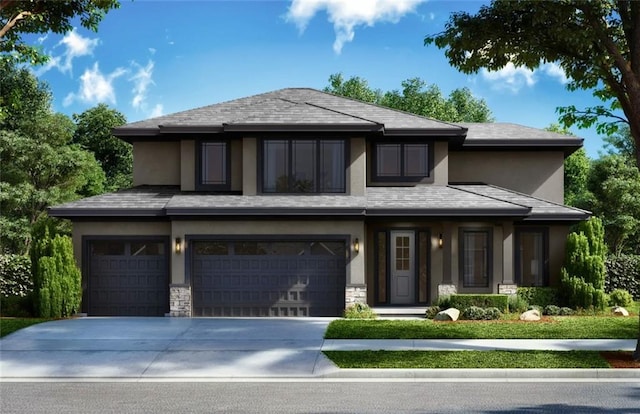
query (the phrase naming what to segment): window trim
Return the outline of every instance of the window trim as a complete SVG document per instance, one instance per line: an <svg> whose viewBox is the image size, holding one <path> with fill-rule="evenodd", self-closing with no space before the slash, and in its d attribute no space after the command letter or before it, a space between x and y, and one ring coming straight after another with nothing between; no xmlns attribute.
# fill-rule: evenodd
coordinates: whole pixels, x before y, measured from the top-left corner
<svg viewBox="0 0 640 414"><path fill-rule="evenodd" d="M485 289L490 287L493 279L494 264L493 251L493 229L490 227L461 227L459 230L458 242L459 270L459 282L462 287L466 289ZM465 233L485 233L487 236L487 271L486 284L482 285L473 285L469 286L465 282L464 264L465 260L465 248L464 237Z"/></svg>
<svg viewBox="0 0 640 414"><path fill-rule="evenodd" d="M229 191L231 188L231 143L229 139L198 139L196 142L196 152L195 191ZM226 169L225 167L226 180L226 184L203 184L202 181L203 155L203 146L207 143L224 143L226 147L225 153L226 161Z"/></svg>
<svg viewBox="0 0 640 414"><path fill-rule="evenodd" d="M388 183L401 182L413 183L424 182L433 182L434 160L434 150L435 148L434 141L413 141L405 140L403 141L380 141L372 142L371 149L372 156L371 169L371 178L372 182L384 182ZM381 145L390 145L388 144L400 145L401 159L400 157L401 166L400 164L401 175L397 176L382 176L378 175L377 165L378 161L378 146ZM405 157L405 153L404 149L407 144L411 145L422 144L426 145L427 149L427 175L423 176L408 176L404 175Z"/></svg>
<svg viewBox="0 0 640 414"><path fill-rule="evenodd" d="M550 273L549 228L547 227L514 227L514 281L519 286L526 286L522 284L522 275L520 272L522 258L520 252L520 246L522 238L522 233L542 233L543 241L543 247L542 251L544 263L543 264L543 275L542 277L543 283L542 287L548 287L550 280Z"/></svg>
<svg viewBox="0 0 640 414"><path fill-rule="evenodd" d="M258 160L258 177L257 181L258 185L259 193L267 195L310 195L329 194L333 195L346 194L348 191L348 176L347 172L350 156L348 140L343 138L337 137L279 137L275 137L261 138L257 156ZM319 178L321 166L320 158L321 156L320 145L322 141L340 141L343 146L343 180L342 191L328 192L324 191L302 192L291 192L265 191L265 176L264 172L265 162L265 143L268 141L283 141L287 142L289 170L293 169L293 154L292 143L297 140L302 141L313 141L316 148L316 174Z"/></svg>

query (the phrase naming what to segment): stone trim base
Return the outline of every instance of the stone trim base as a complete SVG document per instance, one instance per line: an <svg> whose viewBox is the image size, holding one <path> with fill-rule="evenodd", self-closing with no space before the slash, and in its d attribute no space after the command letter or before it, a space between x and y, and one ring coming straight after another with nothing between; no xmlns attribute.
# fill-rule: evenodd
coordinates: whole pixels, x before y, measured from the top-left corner
<svg viewBox="0 0 640 414"><path fill-rule="evenodd" d="M512 295L516 295L517 293L517 289L518 285L516 284L498 284L498 293L501 294Z"/></svg>
<svg viewBox="0 0 640 414"><path fill-rule="evenodd" d="M453 284L441 284L439 285L438 286L438 298L444 296L449 296L455 294L457 294L457 286Z"/></svg>
<svg viewBox="0 0 640 414"><path fill-rule="evenodd" d="M191 317L191 289L190 285L182 284L172 284L170 287L170 310L169 317Z"/></svg>
<svg viewBox="0 0 640 414"><path fill-rule="evenodd" d="M366 285L349 285L351 286L346 286L345 291L345 308L351 304L357 303L361 303L366 304L367 302L367 289Z"/></svg>

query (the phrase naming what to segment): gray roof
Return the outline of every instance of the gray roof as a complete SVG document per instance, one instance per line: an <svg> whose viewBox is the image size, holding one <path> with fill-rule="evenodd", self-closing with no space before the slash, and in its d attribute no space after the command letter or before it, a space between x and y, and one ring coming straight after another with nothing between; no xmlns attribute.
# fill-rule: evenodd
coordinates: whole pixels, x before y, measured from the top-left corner
<svg viewBox="0 0 640 414"><path fill-rule="evenodd" d="M189 192L181 192L178 187L165 187L143 186L108 194L83 199L50 208L49 215L61 217L147 217L230 216L409 216L434 217L512 217L517 220L582 220L589 216L588 212L490 185L475 184L471 185L420 185L412 187L367 187L366 196L334 195L218 195Z"/></svg>
<svg viewBox="0 0 640 414"><path fill-rule="evenodd" d="M308 88L288 88L203 107L132 123L114 129L114 135L122 137L129 137L191 132L205 132L218 133L236 131L322 130L373 131L391 135L423 135L436 134L440 136L463 136L467 131L463 127L392 109Z"/></svg>

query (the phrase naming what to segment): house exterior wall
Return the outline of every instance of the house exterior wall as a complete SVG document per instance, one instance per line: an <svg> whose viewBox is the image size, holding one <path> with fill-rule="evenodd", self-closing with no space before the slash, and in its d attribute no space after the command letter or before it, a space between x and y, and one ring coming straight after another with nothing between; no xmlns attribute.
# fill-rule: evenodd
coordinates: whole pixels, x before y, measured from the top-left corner
<svg viewBox="0 0 640 414"><path fill-rule="evenodd" d="M563 171L564 157L562 151L519 152L513 151L450 151L449 158L449 182L481 182L506 188L562 204L564 200L564 175Z"/></svg>
<svg viewBox="0 0 640 414"><path fill-rule="evenodd" d="M347 193L351 195L362 196L366 194L366 167L367 163L366 148L366 143L364 138L352 138L350 141L350 158L346 173L347 187Z"/></svg>
<svg viewBox="0 0 640 414"><path fill-rule="evenodd" d="M549 227L549 284L552 286L557 286L560 284L561 274L561 268L564 264L566 244L567 237L569 233L569 225L554 225Z"/></svg>
<svg viewBox="0 0 640 414"><path fill-rule="evenodd" d="M133 147L133 186L146 185L181 185L181 153L180 142L134 142Z"/></svg>
<svg viewBox="0 0 640 414"><path fill-rule="evenodd" d="M195 148L195 140L182 140L180 145L181 159L181 164L180 162L181 170L180 172L181 176L181 191L195 191L195 161L196 157Z"/></svg>
<svg viewBox="0 0 640 414"><path fill-rule="evenodd" d="M242 189L243 195L257 195L257 151L258 151L256 138L246 137L242 141Z"/></svg>
<svg viewBox="0 0 640 414"><path fill-rule="evenodd" d="M243 187L244 183L243 178L243 167L244 163L243 146L243 141L240 139L233 139L230 144L231 148L231 191L235 191L239 192L243 191ZM255 160L253 162L255 165Z"/></svg>
<svg viewBox="0 0 640 414"><path fill-rule="evenodd" d="M448 143L444 141L438 141L434 143L434 155L433 159L434 163L434 170L433 168L434 179L433 184L438 185L447 185L449 181L449 164Z"/></svg>

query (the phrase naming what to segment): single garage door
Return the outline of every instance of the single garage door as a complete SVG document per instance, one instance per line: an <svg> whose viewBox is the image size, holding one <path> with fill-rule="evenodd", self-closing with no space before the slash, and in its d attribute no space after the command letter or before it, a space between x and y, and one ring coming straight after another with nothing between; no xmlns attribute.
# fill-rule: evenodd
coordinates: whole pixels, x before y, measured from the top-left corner
<svg viewBox="0 0 640 414"><path fill-rule="evenodd" d="M119 240L91 240L87 241L88 263L87 293L85 297L87 314L94 316L164 316L168 311L169 304L168 283L168 244L165 240L149 239Z"/></svg>
<svg viewBox="0 0 640 414"><path fill-rule="evenodd" d="M339 316L343 312L345 303L345 281L346 257L345 242L340 240L290 241L279 240L275 241L194 241L192 245L192 270L191 274L193 309L194 316Z"/></svg>

